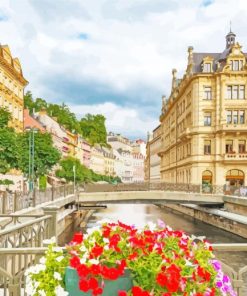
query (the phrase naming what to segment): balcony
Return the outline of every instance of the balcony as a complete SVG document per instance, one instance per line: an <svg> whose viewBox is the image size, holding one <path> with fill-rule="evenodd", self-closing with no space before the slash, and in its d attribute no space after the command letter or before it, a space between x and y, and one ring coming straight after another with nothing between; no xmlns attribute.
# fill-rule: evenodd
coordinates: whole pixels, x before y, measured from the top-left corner
<svg viewBox="0 0 247 296"><path fill-rule="evenodd" d="M227 161L241 161L246 160L247 162L247 152L243 153L238 153L232 152L230 153L225 153L224 156L224 160Z"/></svg>
<svg viewBox="0 0 247 296"><path fill-rule="evenodd" d="M63 137L63 142L68 143L69 141L70 140L66 137Z"/></svg>

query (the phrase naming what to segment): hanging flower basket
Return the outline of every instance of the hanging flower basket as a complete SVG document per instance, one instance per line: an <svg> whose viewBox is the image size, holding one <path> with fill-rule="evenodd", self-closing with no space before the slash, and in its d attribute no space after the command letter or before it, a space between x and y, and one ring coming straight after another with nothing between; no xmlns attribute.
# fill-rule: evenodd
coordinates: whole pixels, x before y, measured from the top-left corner
<svg viewBox="0 0 247 296"><path fill-rule="evenodd" d="M86 295L99 296L187 296L237 296L232 287L229 277L222 272L220 263L214 259L211 245L203 238L190 237L182 231L174 231L160 220L157 225L151 222L142 229L138 229L134 226L119 222L115 223L102 222L100 226L88 230L86 234L76 233L72 241L66 246L65 250L51 243L45 257L41 259L41 263L26 271L27 295L38 296L52 296L56 295L63 296L82 296Z"/></svg>

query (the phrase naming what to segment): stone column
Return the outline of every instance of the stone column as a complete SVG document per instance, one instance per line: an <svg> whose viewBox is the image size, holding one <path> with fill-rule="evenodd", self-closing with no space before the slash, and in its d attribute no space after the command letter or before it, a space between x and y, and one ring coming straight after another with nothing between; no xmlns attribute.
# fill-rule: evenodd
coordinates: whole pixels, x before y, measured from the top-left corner
<svg viewBox="0 0 247 296"><path fill-rule="evenodd" d="M48 207L44 207L43 210L45 215L50 215L51 217L51 219L49 225L48 238L55 237L57 242L58 234L58 228L57 219L59 207L55 206L46 206Z"/></svg>

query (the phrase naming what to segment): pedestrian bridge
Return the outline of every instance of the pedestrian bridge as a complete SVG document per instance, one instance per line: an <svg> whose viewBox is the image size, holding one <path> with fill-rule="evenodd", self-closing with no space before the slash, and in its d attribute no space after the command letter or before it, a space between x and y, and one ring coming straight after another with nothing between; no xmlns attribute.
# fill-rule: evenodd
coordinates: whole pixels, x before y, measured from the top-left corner
<svg viewBox="0 0 247 296"><path fill-rule="evenodd" d="M84 190L79 193L79 203L83 204L88 203L97 203L101 204L112 203L153 203L151 204L160 203L172 203L177 204L179 203L184 204L188 203L199 204L220 204L224 203L221 188L215 187L209 192L203 193L200 185L188 184L178 184L161 182L159 183L152 183L146 182L144 183L136 183L111 185L109 184L89 184L85 185Z"/></svg>

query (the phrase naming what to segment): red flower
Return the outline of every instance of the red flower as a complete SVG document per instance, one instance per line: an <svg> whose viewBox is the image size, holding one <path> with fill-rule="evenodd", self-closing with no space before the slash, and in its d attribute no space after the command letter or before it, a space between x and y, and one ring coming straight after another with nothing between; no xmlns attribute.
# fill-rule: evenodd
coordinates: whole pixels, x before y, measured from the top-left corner
<svg viewBox="0 0 247 296"><path fill-rule="evenodd" d="M84 264L79 264L81 265L77 266L77 272L80 277L86 277L89 273L90 271L88 267Z"/></svg>
<svg viewBox="0 0 247 296"><path fill-rule="evenodd" d="M100 256L103 252L103 247L100 246L96 244L92 249L91 252L92 257L96 257L96 258Z"/></svg>
<svg viewBox="0 0 247 296"><path fill-rule="evenodd" d="M138 286L134 286L132 289L133 296L142 296L142 289Z"/></svg>
<svg viewBox="0 0 247 296"><path fill-rule="evenodd" d="M119 292L118 290L118 296L127 296L127 292L125 291L120 290Z"/></svg>
<svg viewBox="0 0 247 296"><path fill-rule="evenodd" d="M93 290L93 296L101 295L103 293L103 289L101 287L97 287L97 288Z"/></svg>
<svg viewBox="0 0 247 296"><path fill-rule="evenodd" d="M98 288L98 281L94 278L90 278L88 282L89 288L89 289L96 290L94 289Z"/></svg>
<svg viewBox="0 0 247 296"><path fill-rule="evenodd" d="M80 259L76 256L75 256L71 258L70 261L70 266L74 268L77 268L80 264Z"/></svg>
<svg viewBox="0 0 247 296"><path fill-rule="evenodd" d="M79 282L79 289L84 292L87 292L89 289L89 285L87 280L83 279L82 278Z"/></svg>
<svg viewBox="0 0 247 296"><path fill-rule="evenodd" d="M91 273L94 275L99 275L100 273L100 265L93 264L90 268Z"/></svg>
<svg viewBox="0 0 247 296"><path fill-rule="evenodd" d="M172 294L168 292L164 293L163 292L162 296L172 296Z"/></svg>
<svg viewBox="0 0 247 296"><path fill-rule="evenodd" d="M82 243L83 239L83 234L79 232L78 232L76 233L75 233L72 239L72 242L77 243L75 244L79 244Z"/></svg>

